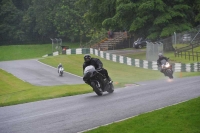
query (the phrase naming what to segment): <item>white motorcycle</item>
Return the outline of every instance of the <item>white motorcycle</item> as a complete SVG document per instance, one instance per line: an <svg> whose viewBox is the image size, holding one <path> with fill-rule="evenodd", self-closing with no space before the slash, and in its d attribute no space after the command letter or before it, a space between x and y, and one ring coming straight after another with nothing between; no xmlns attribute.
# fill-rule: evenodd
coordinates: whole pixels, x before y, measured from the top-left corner
<svg viewBox="0 0 200 133"><path fill-rule="evenodd" d="M64 68L62 67L60 67L58 71L59 75L59 76L63 76Z"/></svg>

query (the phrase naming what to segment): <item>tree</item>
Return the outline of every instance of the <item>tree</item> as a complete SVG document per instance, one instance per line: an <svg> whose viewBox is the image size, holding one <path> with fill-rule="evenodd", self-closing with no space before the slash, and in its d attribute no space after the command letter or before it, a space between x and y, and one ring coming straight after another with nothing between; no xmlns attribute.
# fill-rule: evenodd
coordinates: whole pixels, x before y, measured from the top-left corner
<svg viewBox="0 0 200 133"><path fill-rule="evenodd" d="M0 36L1 36L0 40L1 44L3 42L11 42L19 40L23 40L22 36L23 32L21 29L21 22L23 14L23 12L17 9L13 3L12 0L2 0L0 4L1 4L0 13L1 20L0 25Z"/></svg>
<svg viewBox="0 0 200 133"><path fill-rule="evenodd" d="M192 1L188 1L188 5L190 5L191 6L193 11L191 17L191 18L193 21L192 25L193 23L193 26L196 26L200 24L200 1L198 0L194 0ZM193 19L194 17L194 21Z"/></svg>
<svg viewBox="0 0 200 133"><path fill-rule="evenodd" d="M134 36L139 37L146 37L150 39L155 40L159 38L163 38L167 37L171 35L175 32L179 32L183 31L188 30L193 27L192 22L195 18L191 18L192 11L190 5L189 7L188 3L182 0L171 1L169 0L153 0L155 1L147 0L149 1L143 0L118 0L116 4L116 13L113 17L104 19L106 20L103 21L108 25L114 23L115 23L116 26L118 22L119 29L124 27L134 34ZM173 49L172 45L171 47L171 51Z"/></svg>
<svg viewBox="0 0 200 133"><path fill-rule="evenodd" d="M102 23L107 23L103 21L107 18L110 18L114 16L115 15L116 7L116 0L83 0L79 0L77 3L78 6L85 12L84 15L85 20L91 25L91 27L95 28L97 30L101 30L102 28ZM103 25L106 29L113 28L117 28L113 25L112 24L114 23L110 23L110 25L105 24Z"/></svg>

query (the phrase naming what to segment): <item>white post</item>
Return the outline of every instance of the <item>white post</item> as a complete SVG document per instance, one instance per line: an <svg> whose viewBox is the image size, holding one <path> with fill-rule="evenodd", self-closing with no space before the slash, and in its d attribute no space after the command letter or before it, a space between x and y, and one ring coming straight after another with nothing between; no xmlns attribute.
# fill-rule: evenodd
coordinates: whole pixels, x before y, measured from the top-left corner
<svg viewBox="0 0 200 133"><path fill-rule="evenodd" d="M53 54L53 40L54 39L50 38L52 41L52 56Z"/></svg>
<svg viewBox="0 0 200 133"><path fill-rule="evenodd" d="M174 32L174 41L176 47L176 32Z"/></svg>

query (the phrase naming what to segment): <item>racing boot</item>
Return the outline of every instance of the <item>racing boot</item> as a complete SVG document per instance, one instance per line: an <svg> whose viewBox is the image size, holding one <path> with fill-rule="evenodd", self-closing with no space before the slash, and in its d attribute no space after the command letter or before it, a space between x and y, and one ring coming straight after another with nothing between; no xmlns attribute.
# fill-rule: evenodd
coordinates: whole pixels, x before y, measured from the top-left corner
<svg viewBox="0 0 200 133"><path fill-rule="evenodd" d="M110 83L114 83L113 82L109 76L107 78L109 83L112 84Z"/></svg>

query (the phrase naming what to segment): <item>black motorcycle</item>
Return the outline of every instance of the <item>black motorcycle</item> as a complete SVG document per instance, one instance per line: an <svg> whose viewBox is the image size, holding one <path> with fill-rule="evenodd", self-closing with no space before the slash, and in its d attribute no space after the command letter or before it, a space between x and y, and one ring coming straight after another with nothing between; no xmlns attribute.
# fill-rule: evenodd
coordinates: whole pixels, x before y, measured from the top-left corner
<svg viewBox="0 0 200 133"><path fill-rule="evenodd" d="M165 60L161 60L161 68L162 70L165 75L166 76L167 76L171 79L173 79L173 73L172 66L169 62Z"/></svg>
<svg viewBox="0 0 200 133"><path fill-rule="evenodd" d="M101 74L99 71L94 68L94 66L90 65L91 66L87 66L84 71L83 81L84 81L92 87L94 92L99 96L102 96L103 94L103 92L107 91L109 93L113 93L114 91L114 87L112 83L109 83L108 79L104 76L106 75Z"/></svg>

